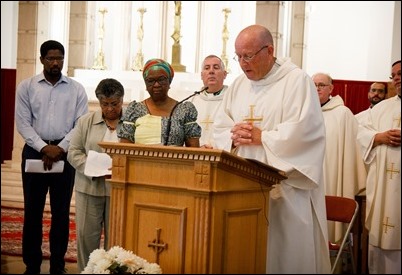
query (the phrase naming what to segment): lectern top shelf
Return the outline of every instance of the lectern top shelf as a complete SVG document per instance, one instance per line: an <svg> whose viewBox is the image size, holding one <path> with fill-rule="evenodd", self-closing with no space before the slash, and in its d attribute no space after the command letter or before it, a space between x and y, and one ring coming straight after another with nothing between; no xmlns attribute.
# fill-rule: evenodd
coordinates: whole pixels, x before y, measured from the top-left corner
<svg viewBox="0 0 402 275"><path fill-rule="evenodd" d="M252 177L256 177L260 178L261 182L267 185L279 184L282 180L287 179L285 172L276 168L255 160L242 158L224 150L189 147L182 147L155 145L148 145L128 143L100 142L99 146L103 148L104 152L112 156L112 157L118 155L128 157L149 159L156 158L159 160L174 161L193 161L213 163L220 167L227 167L236 173L248 175Z"/></svg>

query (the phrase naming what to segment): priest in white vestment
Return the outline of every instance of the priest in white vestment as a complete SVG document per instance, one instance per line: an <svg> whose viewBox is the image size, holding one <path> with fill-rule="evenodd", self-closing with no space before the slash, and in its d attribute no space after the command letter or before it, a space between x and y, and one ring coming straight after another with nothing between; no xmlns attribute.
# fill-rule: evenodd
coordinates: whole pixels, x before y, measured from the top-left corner
<svg viewBox="0 0 402 275"><path fill-rule="evenodd" d="M376 105L378 103L385 99L387 95L387 88L385 84L379 82L375 82L371 84L370 89L368 93L368 99L370 103L370 105L368 109L362 111L355 115L355 117L358 121L359 123L363 120L364 120L370 109Z"/></svg>
<svg viewBox="0 0 402 275"><path fill-rule="evenodd" d="M366 120L362 121L359 127L358 140L360 144L364 161L368 164L368 173L366 187L366 216L365 225L369 232L369 254L368 265L370 274L401 274L401 60L392 66L392 81L398 95L382 101L370 110Z"/></svg>
<svg viewBox="0 0 402 275"><path fill-rule="evenodd" d="M344 105L343 99L338 95L331 97L333 89L332 79L328 74L322 73L316 73L311 77L316 86L324 119L326 131L326 151L324 161L324 171L325 193L327 195L345 197L355 199L355 196L365 188L366 180L366 170L357 141L358 123L350 109ZM345 224L328 221L328 237L331 242L339 242L344 235L346 228Z"/></svg>
<svg viewBox="0 0 402 275"><path fill-rule="evenodd" d="M275 58L272 35L264 26L253 25L242 30L236 38L235 47L236 57L244 73L231 84L225 93L223 101L214 123L214 136L216 148L231 151L242 157L255 159L287 172L288 179L275 186L270 192L268 216L269 220L267 256L267 273L279 274L288 273L300 274L305 273L314 274L330 272L325 199L322 168L325 150L325 130L323 118L314 84L309 76L289 60Z"/></svg>
<svg viewBox="0 0 402 275"><path fill-rule="evenodd" d="M224 81L227 75L223 61L217 55L208 55L204 60L202 64L201 77L204 87L208 87L208 90L202 92L198 95L191 98L191 101L195 106L198 112L197 123L201 126L202 130L200 140L200 147L210 148L214 148L213 133L213 127L212 127L217 111L221 104L225 90L228 88L224 85Z"/></svg>

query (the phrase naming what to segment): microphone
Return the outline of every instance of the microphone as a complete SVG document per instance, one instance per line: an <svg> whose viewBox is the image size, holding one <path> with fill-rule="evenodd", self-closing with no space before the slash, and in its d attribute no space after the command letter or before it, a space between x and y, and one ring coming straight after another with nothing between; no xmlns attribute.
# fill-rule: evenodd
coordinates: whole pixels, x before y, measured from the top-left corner
<svg viewBox="0 0 402 275"><path fill-rule="evenodd" d="M167 146L170 134L171 126L171 118L173 114L173 113L177 106L190 98L200 94L201 93L208 90L208 87L206 86L199 91L195 91L194 93L182 100L177 103L176 104L172 109L169 116L168 120L167 127L165 135L166 138L165 139L164 145Z"/></svg>

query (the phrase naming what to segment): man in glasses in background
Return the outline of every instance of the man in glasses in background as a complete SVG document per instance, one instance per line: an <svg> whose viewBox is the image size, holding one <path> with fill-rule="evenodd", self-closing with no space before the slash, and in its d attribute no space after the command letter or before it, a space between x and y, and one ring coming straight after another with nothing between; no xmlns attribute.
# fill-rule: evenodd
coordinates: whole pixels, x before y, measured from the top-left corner
<svg viewBox="0 0 402 275"><path fill-rule="evenodd" d="M252 158L275 167L286 172L288 177L270 191L268 220L267 273L279 274L290 273L330 273L330 262L328 244L324 186L322 169L325 150L325 127L316 90L313 82L308 75L289 60L275 58L273 38L269 30L259 25L251 25L241 31L235 41L235 57L244 73L235 79L226 91L222 103L214 122L214 139L216 148L226 150L245 158Z"/></svg>
<svg viewBox="0 0 402 275"><path fill-rule="evenodd" d="M370 103L370 105L368 109L364 110L357 114L355 116L359 123L363 120L365 115L367 115L368 111L372 108L377 104L386 98L387 94L387 88L385 84L384 83L374 82L370 87L369 91L368 92L368 99Z"/></svg>
<svg viewBox="0 0 402 275"><path fill-rule="evenodd" d="M75 170L66 160L69 145L73 130L79 117L88 112L88 97L82 84L62 74L65 53L63 44L53 40L48 40L41 45L40 52L40 61L43 65L43 70L40 74L24 80L17 86L16 109L15 113L17 130L25 140L25 145L22 152L22 162L21 167L24 198L24 221L22 241L23 260L26 266L25 274L40 274L42 259L42 239L43 235L42 220L47 194L50 196L51 220L51 226L49 234L50 248L50 274L66 274L64 257L67 250L69 235L69 224L70 204L73 190ZM28 164L32 164L32 160L42 161L40 168L30 169ZM55 167L65 161L58 172Z"/></svg>
<svg viewBox="0 0 402 275"><path fill-rule="evenodd" d="M358 130L358 123L352 112L344 103L343 99L339 95L331 96L334 87L332 77L326 73L316 73L311 77L316 87L320 102L321 109L323 114L326 132L326 149L324 161L324 171L325 195L344 197L354 199L357 194L364 189L366 178L366 171L356 139ZM340 223L336 223L332 221L328 221L328 236L330 242L337 243L344 235L344 226Z"/></svg>

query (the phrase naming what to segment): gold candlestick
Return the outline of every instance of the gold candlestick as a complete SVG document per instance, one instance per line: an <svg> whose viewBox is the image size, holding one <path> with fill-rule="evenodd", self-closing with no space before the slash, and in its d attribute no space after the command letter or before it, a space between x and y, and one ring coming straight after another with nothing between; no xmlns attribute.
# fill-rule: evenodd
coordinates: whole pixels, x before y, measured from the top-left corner
<svg viewBox="0 0 402 275"><path fill-rule="evenodd" d="M104 24L104 17L106 12L107 14L107 8L103 7L98 10L101 15L98 33L99 49L96 57L95 58L94 64L92 67L92 69L104 70L108 67L105 66L104 58L103 45L104 33L105 29Z"/></svg>
<svg viewBox="0 0 402 275"><path fill-rule="evenodd" d="M134 60L134 63L132 69L135 71L141 71L144 65L144 57L142 51L142 43L144 35L143 24L143 16L146 11L147 10L143 7L142 7L137 10L140 14L140 23L137 32L137 38L139 42L139 47L138 51Z"/></svg>
<svg viewBox="0 0 402 275"><path fill-rule="evenodd" d="M181 1L174 1L175 3L175 18L174 31L172 35L171 34L172 39L173 37L174 43L172 46L172 64L171 64L175 71L181 72L185 72L186 68L186 67L180 64L181 60L181 49L180 40L181 36L180 32L181 26Z"/></svg>
<svg viewBox="0 0 402 275"><path fill-rule="evenodd" d="M223 44L221 58L225 66L227 72L230 72L229 67L228 61L228 57L226 53L227 42L229 38L229 32L227 26L227 22L228 16L231 11L231 9L229 8L225 8L221 11L224 13L224 22L223 26L222 35Z"/></svg>
<svg viewBox="0 0 402 275"><path fill-rule="evenodd" d="M177 45L180 44L181 32L181 1L174 1L175 3L175 15L174 30L173 34L171 36L175 42L173 43Z"/></svg>

